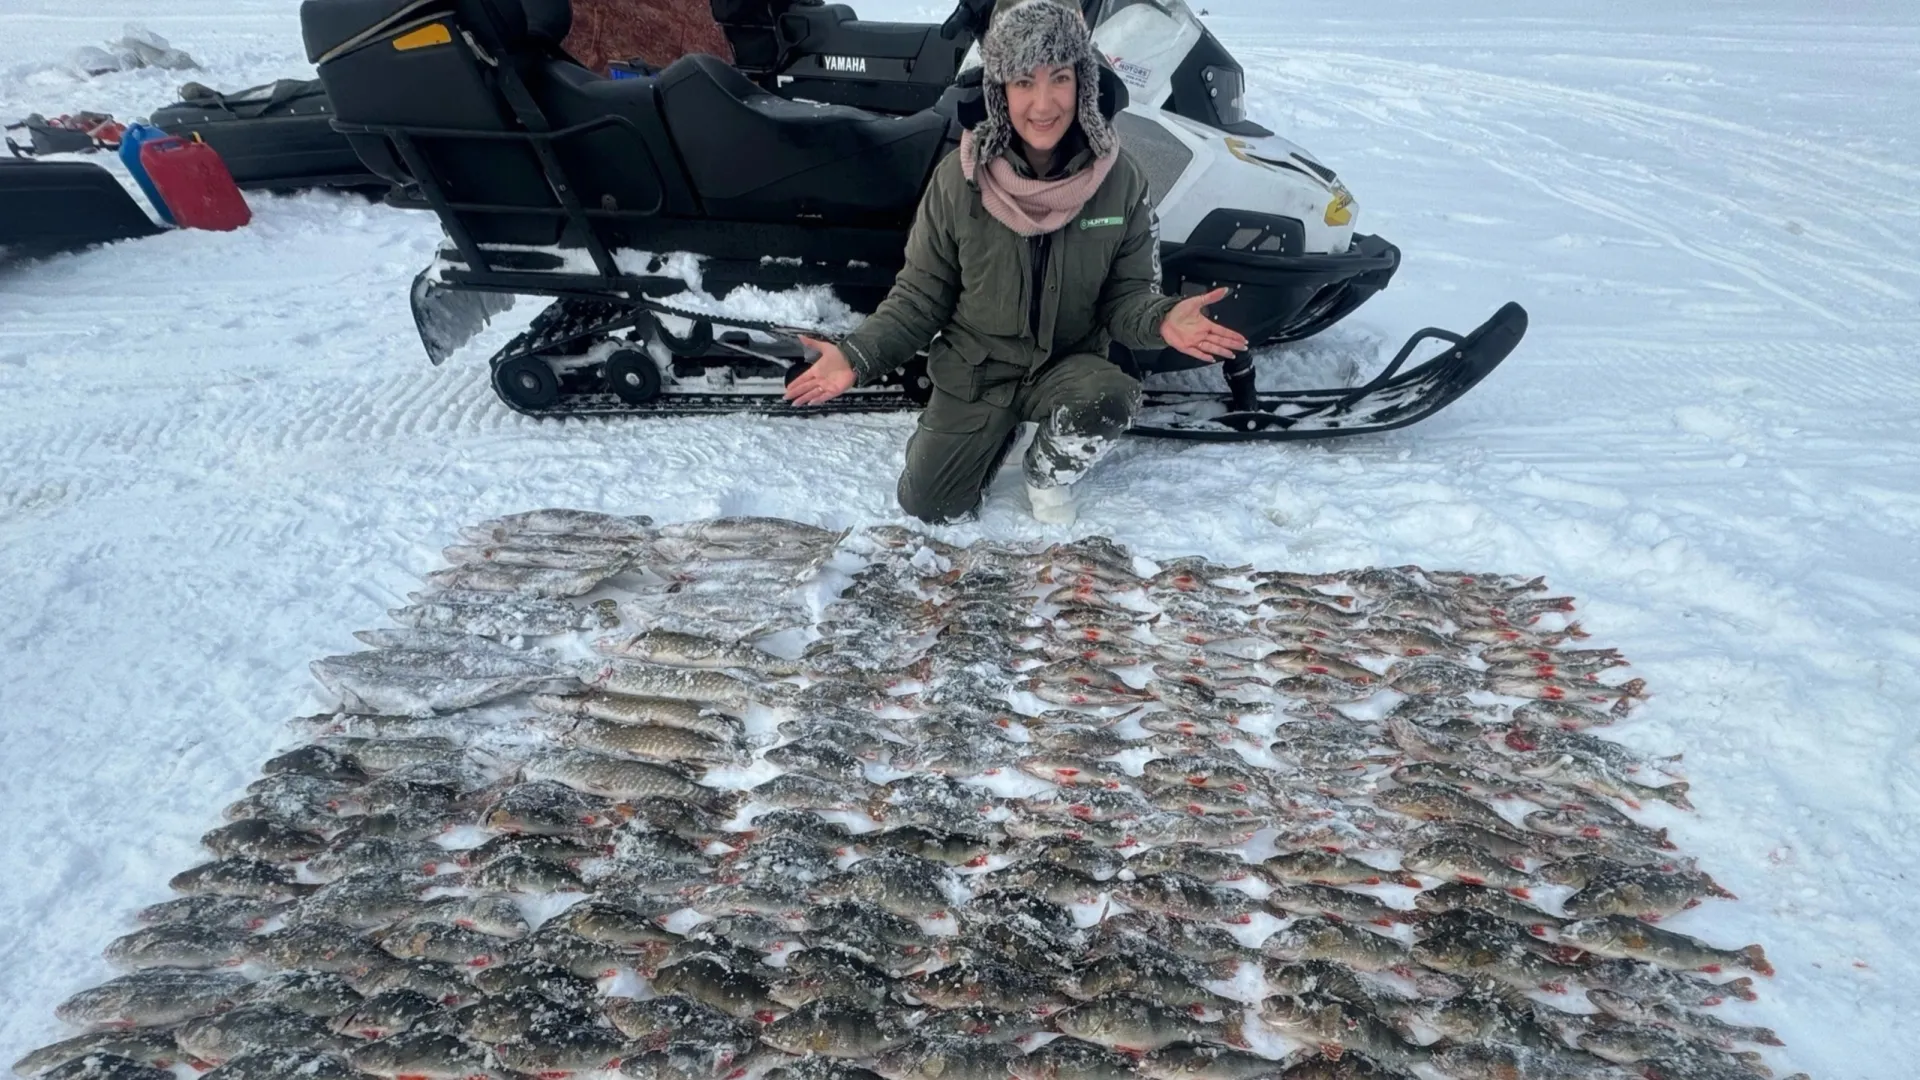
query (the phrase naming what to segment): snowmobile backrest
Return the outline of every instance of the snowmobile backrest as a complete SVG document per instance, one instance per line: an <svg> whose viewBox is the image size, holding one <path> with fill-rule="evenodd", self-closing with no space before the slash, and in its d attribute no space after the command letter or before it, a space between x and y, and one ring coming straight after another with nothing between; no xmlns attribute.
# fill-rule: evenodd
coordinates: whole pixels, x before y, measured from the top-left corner
<svg viewBox="0 0 1920 1080"><path fill-rule="evenodd" d="M554 196L531 144L504 136L522 128L502 92L499 62L464 20L476 12L469 0L304 0L301 13L308 50L319 58L319 72L339 122L365 166L401 189L423 194L426 181L439 186L448 202L554 207ZM542 244L555 242L560 226L556 219L532 215L491 218L474 235L483 242ZM521 17L505 28L529 42L520 0L489 0ZM502 25L494 22L483 35L498 42ZM395 128L409 132L403 140L390 134ZM448 132L473 132L475 137L461 137Z"/></svg>
<svg viewBox="0 0 1920 1080"><path fill-rule="evenodd" d="M555 141L553 147L581 203L593 211L690 213L697 204L676 163L678 157L664 122L655 78L610 79L568 61L552 61L529 73L529 88L557 128L577 128L577 133ZM596 221L595 230L609 245L624 246L634 239L619 217Z"/></svg>
<svg viewBox="0 0 1920 1080"><path fill-rule="evenodd" d="M784 64L785 52L776 28L776 20L794 5L794 0L710 0L710 12L725 34L734 53L733 62L743 69L757 73L774 71Z"/></svg>
<svg viewBox="0 0 1920 1080"><path fill-rule="evenodd" d="M463 24L472 27L487 26L487 34L479 39L487 48L512 54L548 56L557 51L571 29L572 19L571 0L456 0L457 13Z"/></svg>
<svg viewBox="0 0 1920 1080"><path fill-rule="evenodd" d="M571 0L304 0L301 13L304 40L309 60L317 65L399 30L418 30L451 15L465 34L489 54L547 54L558 49L572 27Z"/></svg>

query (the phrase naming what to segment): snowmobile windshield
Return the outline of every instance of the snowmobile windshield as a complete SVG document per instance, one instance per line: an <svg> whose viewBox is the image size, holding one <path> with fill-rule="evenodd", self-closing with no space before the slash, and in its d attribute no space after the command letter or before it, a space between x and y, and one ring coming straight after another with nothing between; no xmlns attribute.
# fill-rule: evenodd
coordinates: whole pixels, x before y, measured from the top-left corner
<svg viewBox="0 0 1920 1080"><path fill-rule="evenodd" d="M1101 0L1095 13L1093 39L1127 85L1136 103L1157 105L1180 116L1233 134L1266 134L1265 129L1247 123L1244 102L1244 71L1183 0Z"/></svg>

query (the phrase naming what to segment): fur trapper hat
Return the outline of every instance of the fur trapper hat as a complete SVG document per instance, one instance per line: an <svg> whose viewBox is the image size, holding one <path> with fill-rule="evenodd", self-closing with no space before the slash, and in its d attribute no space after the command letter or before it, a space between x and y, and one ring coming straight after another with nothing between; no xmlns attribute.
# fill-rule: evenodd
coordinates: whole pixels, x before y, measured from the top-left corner
<svg viewBox="0 0 1920 1080"><path fill-rule="evenodd" d="M1078 121L1086 142L1097 158L1114 153L1118 143L1108 120L1101 113L1099 102L1099 71L1089 29L1079 11L1056 0L1026 0L995 15L981 46L986 117L974 128L976 161L991 162L1015 142L1005 84L1042 66L1074 66L1078 85Z"/></svg>

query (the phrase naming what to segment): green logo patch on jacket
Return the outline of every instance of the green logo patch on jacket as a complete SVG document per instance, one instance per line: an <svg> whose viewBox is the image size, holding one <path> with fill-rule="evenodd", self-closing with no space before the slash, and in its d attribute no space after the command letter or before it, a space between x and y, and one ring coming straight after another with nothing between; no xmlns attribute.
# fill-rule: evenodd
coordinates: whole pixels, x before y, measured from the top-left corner
<svg viewBox="0 0 1920 1080"><path fill-rule="evenodd" d="M1107 217L1082 219L1079 224L1081 229L1086 230L1104 227L1121 226L1125 224L1126 220L1125 216L1111 216Z"/></svg>

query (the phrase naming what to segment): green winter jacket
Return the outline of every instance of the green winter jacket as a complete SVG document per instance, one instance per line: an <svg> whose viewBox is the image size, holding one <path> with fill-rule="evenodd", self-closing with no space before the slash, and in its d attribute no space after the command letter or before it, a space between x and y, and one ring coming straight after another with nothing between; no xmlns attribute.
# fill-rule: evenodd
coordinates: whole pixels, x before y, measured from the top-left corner
<svg viewBox="0 0 1920 1080"><path fill-rule="evenodd" d="M976 186L964 178L957 150L937 165L908 240L905 264L886 300L841 346L862 384L873 382L927 348L930 380L941 390L967 401L1011 395L1015 384L982 375L981 367L991 359L994 374L1011 365L1029 379L1051 357L1079 353L1105 355L1112 340L1143 351L1165 347L1158 328L1178 299L1161 296L1157 225L1145 172L1122 147L1114 167L1079 214L1059 231L1030 239L1020 236L990 215ZM1082 150L1067 172L1083 167L1091 155Z"/></svg>

